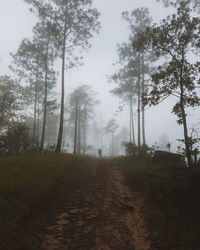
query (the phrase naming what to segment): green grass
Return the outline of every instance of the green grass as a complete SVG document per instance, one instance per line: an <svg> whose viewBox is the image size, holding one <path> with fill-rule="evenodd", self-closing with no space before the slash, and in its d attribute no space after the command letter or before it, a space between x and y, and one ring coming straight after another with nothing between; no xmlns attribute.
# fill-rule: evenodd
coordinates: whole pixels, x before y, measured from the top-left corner
<svg viewBox="0 0 200 250"><path fill-rule="evenodd" d="M0 246L6 242L9 238L16 237L15 234L25 225L37 219L42 210L48 208L54 201L61 199L63 195L70 191L74 179L82 175L85 171L84 167L88 159L83 157L75 157L71 155L50 153L41 155L39 154L31 155L13 156L0 159Z"/></svg>
<svg viewBox="0 0 200 250"><path fill-rule="evenodd" d="M151 159L126 158L122 158L117 160L124 174L128 184L133 190L136 190L145 196L148 204L146 208L145 212L149 226L149 231L151 232L153 244L153 249L171 250L176 249L180 250L197 249L200 245L200 237L199 239L200 231L200 172L197 170L192 170L187 168L181 167L176 164L164 165L153 165ZM151 205L151 209L149 209L149 204Z"/></svg>

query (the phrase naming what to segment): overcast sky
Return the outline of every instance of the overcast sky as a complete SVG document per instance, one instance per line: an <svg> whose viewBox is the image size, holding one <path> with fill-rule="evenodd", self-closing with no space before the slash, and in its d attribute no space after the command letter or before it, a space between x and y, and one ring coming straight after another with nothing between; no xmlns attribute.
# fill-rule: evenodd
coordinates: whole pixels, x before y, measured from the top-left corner
<svg viewBox="0 0 200 250"><path fill-rule="evenodd" d="M115 85L108 83L106 75L114 74L114 67L112 64L117 61L116 48L117 44L127 40L129 33L127 26L121 19L121 13L126 10L131 11L136 8L141 7L149 7L154 22L158 22L174 10L167 9L155 0L93 0L95 6L101 14L100 20L102 27L100 33L91 40L92 48L85 56L83 66L74 72L68 73L66 77L66 86L68 94L77 86L82 83L91 84L98 93L98 99L102 102L98 109L97 119L105 122L112 118L118 107L119 100L111 96L109 92ZM0 0L0 31L1 35L0 42L0 74L9 73L8 66L10 59L9 52L16 52L20 42L25 37L31 37L31 30L37 19L29 12L28 7L22 0ZM175 145L176 139L182 137L182 127L177 126L175 115L171 114L170 110L171 100L156 107L147 110L146 114L147 142L151 146L162 134L167 134L169 138ZM121 114L115 117L119 124L128 126L128 114L125 109ZM135 128L136 126L136 118L135 120Z"/></svg>

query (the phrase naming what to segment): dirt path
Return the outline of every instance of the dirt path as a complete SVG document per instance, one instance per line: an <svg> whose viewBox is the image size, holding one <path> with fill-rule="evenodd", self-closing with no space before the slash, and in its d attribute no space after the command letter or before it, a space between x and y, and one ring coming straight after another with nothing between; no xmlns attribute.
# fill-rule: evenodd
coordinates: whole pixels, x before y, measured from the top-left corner
<svg viewBox="0 0 200 250"><path fill-rule="evenodd" d="M150 249L150 244L147 238L141 211L142 201L137 194L131 193L123 181L123 178L119 170L116 166L107 163L103 161L93 161L89 167L89 174L79 184L74 194L70 200L66 201L65 207L65 212L55 214L53 219L54 223L45 229L45 233L41 235L42 243L42 249L51 250L64 249L91 250L127 250L131 249L140 250L146 250Z"/></svg>

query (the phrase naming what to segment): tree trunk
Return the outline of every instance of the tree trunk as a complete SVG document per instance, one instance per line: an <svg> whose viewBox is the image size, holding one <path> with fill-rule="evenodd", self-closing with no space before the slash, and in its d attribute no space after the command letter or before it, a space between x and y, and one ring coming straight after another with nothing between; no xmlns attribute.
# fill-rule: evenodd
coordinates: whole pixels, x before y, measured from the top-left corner
<svg viewBox="0 0 200 250"><path fill-rule="evenodd" d="M132 142L132 115L131 102L131 97L130 99L130 109L129 114L130 112L129 123L129 128L130 126L129 133L129 139L131 144Z"/></svg>
<svg viewBox="0 0 200 250"><path fill-rule="evenodd" d="M143 104L142 105L142 133L143 145L146 145L146 141L145 126L145 108ZM144 94L145 90L145 86L144 71L144 57L142 57L142 97Z"/></svg>
<svg viewBox="0 0 200 250"><path fill-rule="evenodd" d="M86 123L84 120L84 141L83 150L83 154L86 155Z"/></svg>
<svg viewBox="0 0 200 250"><path fill-rule="evenodd" d="M64 119L64 125L63 125L63 140L62 140L62 148L65 149L65 146L66 146L66 126L65 126L65 119ZM65 118L65 117L64 117Z"/></svg>
<svg viewBox="0 0 200 250"><path fill-rule="evenodd" d="M75 118L75 125L74 140L74 152L72 153L76 154L77 152L77 132L78 118L78 95L76 99L76 103Z"/></svg>
<svg viewBox="0 0 200 250"><path fill-rule="evenodd" d="M39 93L37 90L37 121L36 136L36 141L37 139L36 144L36 148L38 151L39 147L39 141L40 127L40 108L39 97Z"/></svg>
<svg viewBox="0 0 200 250"><path fill-rule="evenodd" d="M63 45L62 56L62 71L61 88L61 100L60 117L59 129L58 136L56 150L57 153L60 153L61 151L62 140L63 132L64 114L64 104L65 88L64 84L65 80L65 62L66 44L66 38L64 37ZM66 32L66 23L65 26L65 31L64 35Z"/></svg>
<svg viewBox="0 0 200 250"><path fill-rule="evenodd" d="M84 112L84 122L83 127L84 125L83 131L84 129L84 136L83 134L84 138L84 142L83 153L85 156L86 152L86 109Z"/></svg>
<svg viewBox="0 0 200 250"><path fill-rule="evenodd" d="M184 99L184 95L183 80L183 76L184 58L184 54L182 57L182 62L180 76L180 101L181 113L183 122L184 134L185 147L186 155L188 163L188 167L191 168L192 168L193 164L192 161L192 157L189 142L188 132L186 116L185 110Z"/></svg>
<svg viewBox="0 0 200 250"><path fill-rule="evenodd" d="M45 68L45 86L44 101L43 122L42 134L41 143L40 149L42 153L44 147L44 143L46 127L47 110L47 103L48 87L48 60L49 46L49 42L48 40L47 45L46 57Z"/></svg>
<svg viewBox="0 0 200 250"><path fill-rule="evenodd" d="M114 142L113 141L114 137L113 139L114 136L112 131L111 136L111 155L113 158L114 151L114 147L113 149L114 146Z"/></svg>
<svg viewBox="0 0 200 250"><path fill-rule="evenodd" d="M132 134L132 143L135 144L135 138L134 125L133 110L133 94L131 91L131 120Z"/></svg>
<svg viewBox="0 0 200 250"><path fill-rule="evenodd" d="M142 111L142 131L143 145L146 145L146 141L145 130L145 111L143 106Z"/></svg>
<svg viewBox="0 0 200 250"><path fill-rule="evenodd" d="M78 111L78 139L77 148L77 152L80 156L81 152L81 111L80 106L80 102L79 100Z"/></svg>
<svg viewBox="0 0 200 250"><path fill-rule="evenodd" d="M138 59L138 84L137 89L138 87L138 111L137 109L138 113L138 155L140 155L141 143L141 129L140 131L141 123L140 121L141 117L140 119L141 111L141 82L140 84L141 79L139 78L141 78L140 73L140 54L139 52Z"/></svg>
<svg viewBox="0 0 200 250"><path fill-rule="evenodd" d="M32 139L33 147L32 145L33 149L35 149L36 139L36 133L37 117L37 81L36 79L35 85L35 89L34 104L34 116L33 131L33 135Z"/></svg>
<svg viewBox="0 0 200 250"><path fill-rule="evenodd" d="M132 141L132 122L131 115L132 117L131 106L131 99L130 101L130 105L129 118L129 136L130 144Z"/></svg>
<svg viewBox="0 0 200 250"><path fill-rule="evenodd" d="M193 166L192 159L191 151L189 143L188 131L187 124L185 109L184 105L183 90L183 86L181 86L181 95L180 102L182 118L183 122L184 134L185 147L186 155L188 163L188 166L191 168Z"/></svg>
<svg viewBox="0 0 200 250"><path fill-rule="evenodd" d="M184 133L185 145L186 155L188 163L188 166L191 168L193 165L191 152L189 143L188 130L187 126L186 115L184 105L182 101L181 108L183 123Z"/></svg>

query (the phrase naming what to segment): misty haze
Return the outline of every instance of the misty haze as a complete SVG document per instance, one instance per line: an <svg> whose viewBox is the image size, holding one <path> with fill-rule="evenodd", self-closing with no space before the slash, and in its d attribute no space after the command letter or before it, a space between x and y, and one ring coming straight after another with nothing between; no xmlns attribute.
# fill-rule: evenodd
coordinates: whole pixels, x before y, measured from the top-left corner
<svg viewBox="0 0 200 250"><path fill-rule="evenodd" d="M0 211L0 250L56 249L95 250L200 250L200 84L200 0L194 0L44 0L1 0L0 7Z"/></svg>

